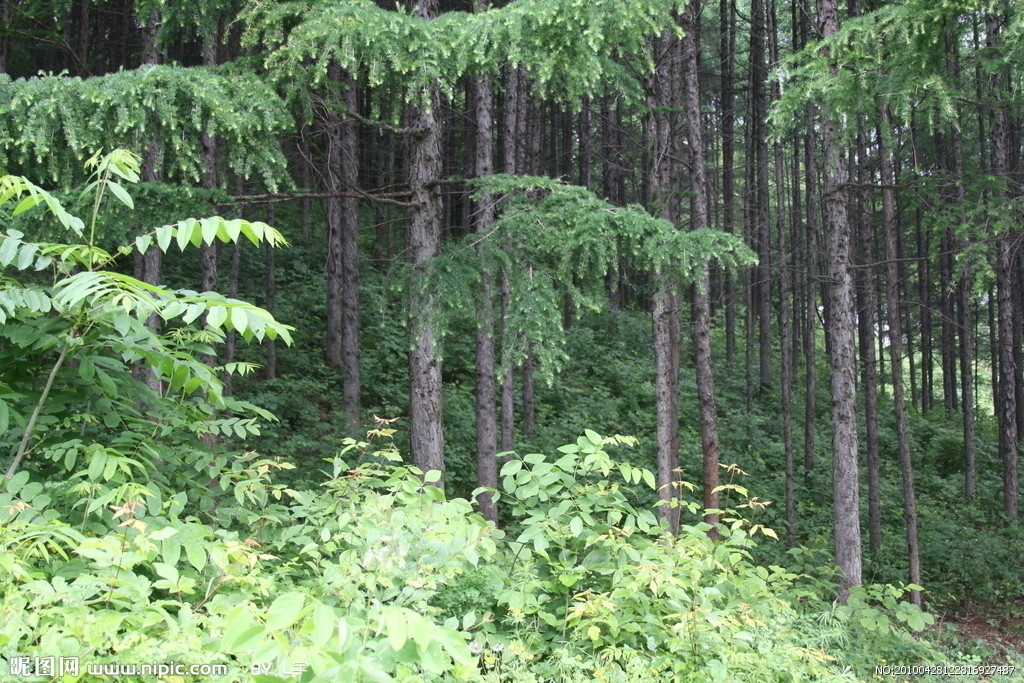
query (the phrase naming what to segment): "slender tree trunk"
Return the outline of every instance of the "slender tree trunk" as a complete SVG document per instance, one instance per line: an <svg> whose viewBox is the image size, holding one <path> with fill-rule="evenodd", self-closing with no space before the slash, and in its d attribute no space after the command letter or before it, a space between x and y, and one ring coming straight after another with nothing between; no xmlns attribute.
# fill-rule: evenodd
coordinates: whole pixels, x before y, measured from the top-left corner
<svg viewBox="0 0 1024 683"><path fill-rule="evenodd" d="M242 241L238 239L233 246L228 278L228 296L234 300L238 295ZM224 363L229 364L236 361L236 343L237 335L234 330L229 330L225 338L225 352ZM233 375L228 373L225 377L225 395L233 395ZM243 195L244 183L239 175L236 179L236 195Z"/></svg>
<svg viewBox="0 0 1024 683"><path fill-rule="evenodd" d="M501 452L507 452L514 450L514 379L510 362L502 374L501 391ZM501 305L502 319L507 321L507 313L509 306L511 293L509 280L506 273L502 271L501 284ZM511 339L507 332L503 330L503 344L509 344Z"/></svg>
<svg viewBox="0 0 1024 683"><path fill-rule="evenodd" d="M340 328L341 368L343 376L343 396L342 409L351 428L356 429L361 425L361 377L359 361L359 249L358 198L351 196L342 197L341 259L341 309ZM340 155L342 183L347 187L355 187L358 183L358 128L352 120L343 122L340 131ZM344 97L346 109L355 112L357 105L356 81L352 75L346 75Z"/></svg>
<svg viewBox="0 0 1024 683"><path fill-rule="evenodd" d="M811 472L814 466L816 443L817 383L816 379L817 361L816 327L818 307L816 294L818 274L817 261L818 207L816 189L817 179L816 160L815 156L817 145L812 127L808 132L805 140L806 200L808 258L807 267L809 275L808 280L803 343L805 374L804 437L804 468L807 473Z"/></svg>
<svg viewBox="0 0 1024 683"><path fill-rule="evenodd" d="M592 162L591 145L592 123L591 101L589 96L584 96L578 122L579 134L578 138L579 172L578 181L580 186L590 189L592 183Z"/></svg>
<svg viewBox="0 0 1024 683"><path fill-rule="evenodd" d="M495 354L492 280L494 273L486 266L482 272L480 293L477 302L476 355L476 435L477 487L498 488L496 403L495 392ZM474 169L477 178L493 175L493 96L489 77L485 75L471 80L475 106L474 115L476 125ZM488 193L480 197L475 212L475 230L482 235L488 231L495 218L495 204L492 196ZM483 493L477 498L482 517L490 521L497 521L497 504L491 493ZM475 12L487 11L489 0L476 0Z"/></svg>
<svg viewBox="0 0 1024 683"><path fill-rule="evenodd" d="M722 165L722 230L728 233L734 232L734 125L735 121L733 83L733 77L735 46L735 11L734 0L720 0L721 33L720 50L721 92ZM735 360L736 350L736 308L731 274L726 273L723 277L723 294L725 305L726 363L730 368Z"/></svg>
<svg viewBox="0 0 1024 683"><path fill-rule="evenodd" d="M896 228L894 191L895 179L891 161L884 137L889 119L887 106L883 105L881 114L882 124L878 133L878 146L880 159L887 269L887 310L893 391L893 401L901 472L909 572L909 583L921 584L920 554L919 550L915 490L903 386L902 339L898 306L898 273L896 251ZM911 591L911 602L921 607L921 592Z"/></svg>
<svg viewBox="0 0 1024 683"><path fill-rule="evenodd" d="M793 350L791 325L789 256L785 223L786 207L786 193L785 170L781 143L777 140L773 143L774 177L776 192L775 226L778 249L779 277L779 328L781 359L781 392L785 482L785 511L787 527L787 543L791 546L795 545L796 532L794 462L792 423L792 394ZM767 13L770 67L775 68L779 63L779 40L775 0L767 0ZM771 88L771 97L774 102L780 98L780 91L777 83L773 82Z"/></svg>
<svg viewBox="0 0 1024 683"><path fill-rule="evenodd" d="M326 267L328 283L327 330L326 358L328 366L341 372L343 388L342 408L351 429L360 425L360 377L358 339L359 334L358 212L358 200L352 196L331 196L326 199L328 231L328 254ZM342 119L335 110L325 112L327 149L327 164L326 183L329 194L349 191L358 185L357 124L350 118ZM358 104L355 79L333 64L329 66L330 81L339 89L346 108L354 112Z"/></svg>
<svg viewBox="0 0 1024 683"><path fill-rule="evenodd" d="M535 420L534 383L534 362L532 350L528 348L527 353L522 365L522 396L523 400L522 411L522 428L524 436L528 437L532 436L534 430Z"/></svg>
<svg viewBox="0 0 1024 683"><path fill-rule="evenodd" d="M1000 453L1002 464L1004 514L1013 521L1019 516L1018 466L1017 383L1016 356L1014 346L1015 311L1013 286L1015 257L1014 243L1018 236L1008 227L998 237L996 245L996 288L998 303L999 403L997 412L1000 434ZM997 106L991 138L992 143L993 175L1009 185L1010 179L1010 113L1004 98L1001 74L994 74L990 81L990 87ZM1001 47L1001 18L988 13L985 20L990 47ZM999 192L1004 204L1009 204L1010 195L1007 187Z"/></svg>
<svg viewBox="0 0 1024 683"><path fill-rule="evenodd" d="M703 463L703 503L706 510L719 508L719 497L716 489L719 484L719 439L715 401L710 338L710 270L706 263L698 280L693 289L693 335ZM687 137L690 154L691 223L693 231L708 228L708 187L704 154L704 141L700 107L699 64L700 46L697 29L701 10L700 0L690 0L683 15L682 64L683 92ZM705 514L705 521L713 525L719 523L719 513ZM717 539L717 530L713 529L710 535Z"/></svg>
<svg viewBox="0 0 1024 683"><path fill-rule="evenodd" d="M880 551L882 539L881 514L879 436L876 362L874 338L875 330L872 274L870 270L859 270L860 280L857 290L858 328L862 383L864 390L864 400L868 469L869 547L873 556ZM862 216L860 216L860 243L866 247L862 257L866 264L874 260L870 246L872 240Z"/></svg>
<svg viewBox="0 0 1024 683"><path fill-rule="evenodd" d="M824 195L826 222L826 244L829 261L829 323L833 436L832 440L835 542L835 558L840 569L839 586L839 601L845 603L851 587L861 585L862 561L859 510L858 445L856 410L856 367L853 336L854 314L852 287L850 230L846 214L846 199L842 183L845 175L838 123L834 114L825 106L823 114L825 172ZM821 35L826 38L837 32L839 25L839 14L836 0L818 0ZM837 70L834 65L830 67L834 76Z"/></svg>
<svg viewBox="0 0 1024 683"><path fill-rule="evenodd" d="M441 362L435 342L436 326L431 318L435 303L430 293L415 287L409 302L409 321L413 344L409 357L410 395L410 442L414 464L424 471L444 470L442 419L442 383ZM409 262L416 267L438 254L440 245L442 209L437 182L442 178L441 127L438 117L441 102L438 84L428 86L425 107L410 107L410 122L417 132L409 138L409 183L412 195L412 205L408 212L406 247ZM439 14L438 0L415 0L412 14L426 20L432 20Z"/></svg>
<svg viewBox="0 0 1024 683"><path fill-rule="evenodd" d="M264 245L266 276L265 284L266 292L266 302L265 309L271 313L275 313L276 303L276 274L275 249L268 243ZM269 380L277 377L277 364L276 341L268 337L265 342L266 354L266 361L264 369L264 377ZM273 202L267 205L267 221L270 226L275 224L275 210Z"/></svg>
<svg viewBox="0 0 1024 683"><path fill-rule="evenodd" d="M961 269L961 276L956 288L957 306L957 326L959 330L959 359L964 446L964 489L966 500L973 501L976 496L975 394L974 389L975 375L973 371L974 343L974 317L971 310L971 299L972 273L969 260L964 259ZM957 209L963 210L966 202L964 168L963 136L960 126L952 126L951 134ZM951 75L958 82L961 74L958 49L954 39L948 39L948 43L951 47L951 54L947 61ZM957 108L957 120L961 120L961 111Z"/></svg>
<svg viewBox="0 0 1024 683"><path fill-rule="evenodd" d="M653 145L649 179L652 213L679 227L679 200L673 180L677 175L678 151L675 134L678 130L678 117L671 109L679 105L680 59L679 40L667 29L651 42L657 71L649 85L647 123L648 139ZM657 482L660 499L667 501L677 497L676 484L678 477L678 356L676 351L679 335L674 279L667 273L659 270L654 273L655 287L652 310L654 356L657 456ZM679 510L666 504L657 509L673 531L678 529Z"/></svg>
<svg viewBox="0 0 1024 683"><path fill-rule="evenodd" d="M157 183L164 181L163 162L164 153L162 132L158 132L153 138L144 156L141 172L142 182ZM161 55L157 39L161 18L158 12L154 10L149 15L144 27L143 36L144 41L142 57L142 67L160 64ZM142 257L142 281L152 285L162 285L162 260L163 252L152 245ZM146 383L157 395L163 395L163 382L156 377L154 368L146 366L141 369ZM147 318L146 326L158 334L162 328L162 318L154 312Z"/></svg>
<svg viewBox="0 0 1024 683"><path fill-rule="evenodd" d="M9 50L9 38L5 35L0 35L0 74L7 74L7 61ZM0 25L8 26L11 18L11 13L10 8L11 4L11 0L0 0Z"/></svg>
<svg viewBox="0 0 1024 683"><path fill-rule="evenodd" d="M751 134L753 142L754 159L747 161L755 164L754 216L756 228L758 251L756 302L759 327L759 392L763 393L770 387L772 378L771 361L772 352L771 319L772 280L771 267L770 203L768 173L769 163L767 141L768 137L766 124L767 108L765 88L768 79L765 58L766 36L766 4L764 0L751 0L750 67L751 103Z"/></svg>

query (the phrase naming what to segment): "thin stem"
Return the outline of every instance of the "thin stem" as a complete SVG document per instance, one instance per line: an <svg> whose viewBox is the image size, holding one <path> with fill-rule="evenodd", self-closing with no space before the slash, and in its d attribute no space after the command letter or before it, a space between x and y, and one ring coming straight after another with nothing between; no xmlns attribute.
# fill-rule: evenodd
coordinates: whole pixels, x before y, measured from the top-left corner
<svg viewBox="0 0 1024 683"><path fill-rule="evenodd" d="M16 473L27 450L37 421L42 408L47 399L54 382L55 378L67 355L71 345L70 340L65 343L56 362L50 372L41 395L26 426L23 437L15 457L5 475L9 480Z"/></svg>

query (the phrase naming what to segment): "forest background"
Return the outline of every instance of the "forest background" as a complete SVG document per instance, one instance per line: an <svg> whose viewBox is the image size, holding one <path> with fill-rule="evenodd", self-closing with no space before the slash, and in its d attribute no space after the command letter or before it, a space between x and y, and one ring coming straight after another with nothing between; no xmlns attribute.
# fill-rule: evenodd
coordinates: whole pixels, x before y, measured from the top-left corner
<svg viewBox="0 0 1024 683"><path fill-rule="evenodd" d="M1022 23L1012 2L922 2L570 0L263 3L53 2L3 0L0 10L0 172L0 366L0 441L10 455L0 499L5 576L0 649L10 662L26 654L222 661L236 668L223 680L247 680L251 662L310 663L309 680L861 680L883 662L1010 666L1020 662L1024 592L1017 464L1024 419L1024 257L1020 248Z"/></svg>

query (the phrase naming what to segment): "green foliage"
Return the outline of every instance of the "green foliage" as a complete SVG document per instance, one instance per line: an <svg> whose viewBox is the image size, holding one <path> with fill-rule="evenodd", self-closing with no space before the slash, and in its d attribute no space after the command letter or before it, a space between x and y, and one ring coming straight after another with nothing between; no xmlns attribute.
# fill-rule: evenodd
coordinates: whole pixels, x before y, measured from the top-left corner
<svg viewBox="0 0 1024 683"><path fill-rule="evenodd" d="M567 296L580 313L598 311L607 304L605 275L621 265L645 271L670 270L683 282L695 282L709 260L729 271L755 262L754 255L739 237L712 230L680 231L666 221L657 219L638 206L616 207L586 189L543 177L497 175L471 181L479 192L494 195L500 214L485 235L471 234L448 247L443 254L427 263L412 285L443 299L438 318L465 315L485 285L493 292L499 291L498 275L507 277L511 296L503 315L502 373L521 362L530 348L544 376L550 380L564 359L563 303Z"/></svg>
<svg viewBox="0 0 1024 683"><path fill-rule="evenodd" d="M501 64L519 64L525 66L538 93L562 95L570 101L582 94L610 88L609 81L636 84L630 72L611 58L625 56L641 63L640 70L651 70L644 57L647 38L672 25L683 5L675 0L644 0L625 4L611 0L521 0L480 13L447 12L428 22L401 9L389 11L368 0L347 0L343 2L255 4L245 16L249 45L269 45L272 49L266 60L267 69L292 88L297 83L322 84L331 61L350 73L365 73L370 86L393 82L408 88L414 100L428 106L425 90L436 84L449 94L465 74L492 72Z"/></svg>
<svg viewBox="0 0 1024 683"><path fill-rule="evenodd" d="M405 465L389 442L395 432L382 420L369 436L383 446L349 440L315 487L295 489L272 483L272 474L284 464L253 457L236 460L239 488L225 518L236 520L231 530L198 523L183 492L158 504L126 502L110 506L112 514L81 529L69 526L67 504L77 496L69 481L43 487L23 473L8 481L0 499L0 587L0 607L7 616L0 628L0 648L11 653L79 656L92 663L133 659L225 664L220 681L283 681L300 661L307 665L304 681L466 681L519 683L549 681L854 681L831 646L847 637L848 613L835 611L833 624L823 630L814 585L779 567L760 567L749 559L759 527L734 517L720 542L711 541L699 516L675 538L664 533L651 510L638 505L634 487L653 488L652 472L612 459L607 449L635 441L627 437L604 438L590 430L552 457L531 453L503 466L503 494L511 500L516 520L506 534L483 520L465 499L446 500L439 488L422 486L424 473ZM917 614L885 593L881 607L897 616L886 628L902 639L897 619L914 623ZM861 622L873 607L868 593L850 612Z"/></svg>
<svg viewBox="0 0 1024 683"><path fill-rule="evenodd" d="M173 490L169 480L176 471L202 472L211 459L197 444L179 441L186 434L259 434L258 421L273 417L256 406L225 396L219 373L199 360L229 329L248 339L279 338L290 343L290 329L256 306L211 292L199 293L147 283L112 269L116 256L132 253L133 247L121 246L112 254L92 244L100 208L107 191L129 208L132 198L114 178L130 183L138 179L138 158L122 150L89 160L92 176L84 191L95 196L90 224L69 214L51 194L20 177L0 177L0 210L14 204L9 213L0 214L0 265L4 270L0 302L0 361L7 368L0 391L0 442L11 449L12 459L7 475L12 477L26 457L53 463L40 466L68 472L94 497L84 511L86 517L106 504L148 498L157 506L163 494ZM266 224L212 218L184 221L141 235L134 247L141 250L237 241L242 235L257 243L284 244L281 234ZM85 242L40 243L7 226L16 214L43 205L62 226ZM151 319L180 325L160 334L146 321ZM229 373L246 372L247 366L236 364L218 370ZM143 364L151 375L148 383L132 369ZM168 458L176 466L162 471L154 464ZM202 495L202 481L193 481L195 495ZM202 317L202 327L191 325Z"/></svg>
<svg viewBox="0 0 1024 683"><path fill-rule="evenodd" d="M0 73L0 169L32 169L56 182L78 177L80 159L116 139L124 147L147 150L155 141L161 144L161 158L157 165L169 181L198 182L205 168L201 138L204 133L224 140L224 163L228 169L243 176L260 176L271 189L285 178L285 162L275 136L289 125L283 104L270 86L231 66L212 68L188 68L160 65L84 79L51 74L13 81Z"/></svg>

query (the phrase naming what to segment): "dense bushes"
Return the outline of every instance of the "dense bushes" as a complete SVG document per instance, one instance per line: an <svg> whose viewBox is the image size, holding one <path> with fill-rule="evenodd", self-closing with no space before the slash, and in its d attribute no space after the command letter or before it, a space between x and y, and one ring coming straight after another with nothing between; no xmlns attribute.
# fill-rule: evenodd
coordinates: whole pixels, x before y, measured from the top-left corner
<svg viewBox="0 0 1024 683"><path fill-rule="evenodd" d="M213 680L248 681L253 664L269 664L261 681L287 680L281 672L307 662L306 681L689 681L852 680L834 647L850 638L848 622L817 597L817 586L782 568L758 566L748 559L755 537L771 531L735 517L721 542L712 542L696 514L677 539L663 534L652 511L635 505L632 486L651 486L651 472L613 460L606 449L628 440L589 432L554 456L534 454L511 460L503 467L503 499L516 519L504 533L481 519L465 499L446 500L440 488L422 485L421 473L402 464L395 450L351 443L330 463L321 486L300 491L273 484L269 476L282 465L271 460L250 460L248 483L217 510L224 527L200 523L178 496L155 508L129 500L84 531L68 485L54 486L51 501L40 497L44 488L20 477L7 483L0 540L4 568L0 649L6 654L81 656L84 662L166 661L228 664L229 672ZM873 614L921 627L920 612L891 601L887 608L876 600L853 609ZM373 436L386 439L392 430L380 427ZM835 621L822 630L819 619Z"/></svg>

